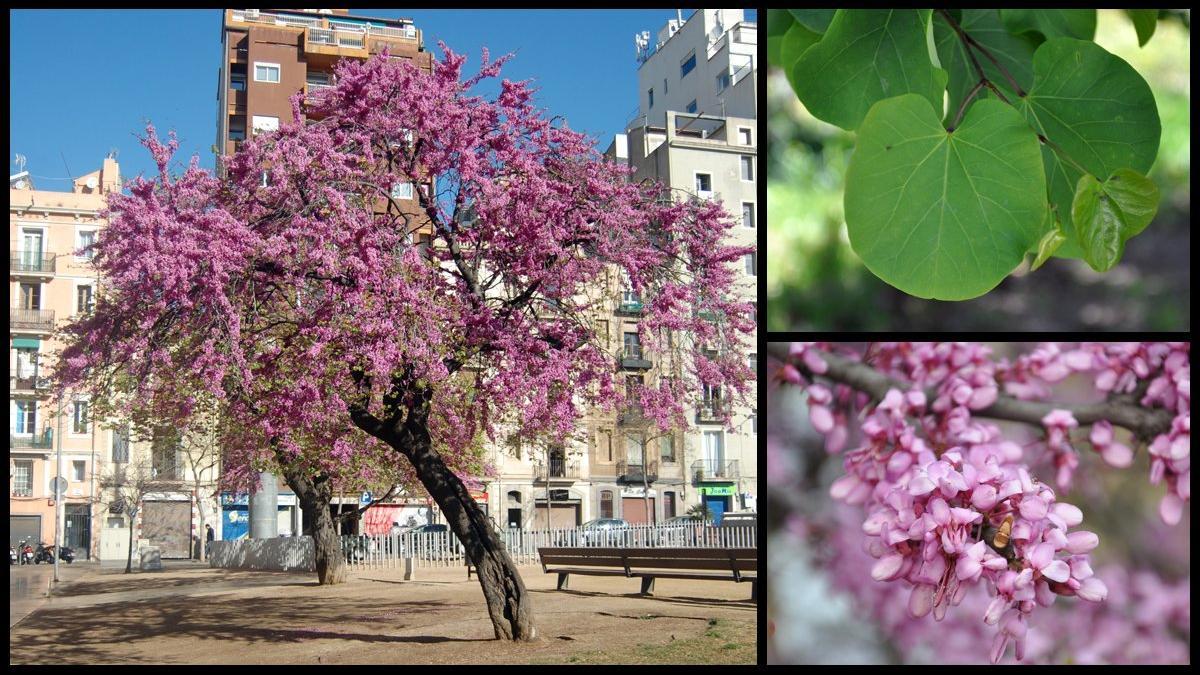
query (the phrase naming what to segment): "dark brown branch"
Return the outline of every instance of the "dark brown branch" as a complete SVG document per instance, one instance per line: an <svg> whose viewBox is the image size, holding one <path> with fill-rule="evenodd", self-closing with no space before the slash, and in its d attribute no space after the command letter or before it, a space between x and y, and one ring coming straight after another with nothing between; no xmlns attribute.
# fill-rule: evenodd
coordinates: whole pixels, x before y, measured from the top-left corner
<svg viewBox="0 0 1200 675"><path fill-rule="evenodd" d="M952 124L947 130L949 132L954 130L959 124L967 106L980 90L986 84L986 80L981 79L974 87L964 99L960 105L955 118Z"/></svg>
<svg viewBox="0 0 1200 675"><path fill-rule="evenodd" d="M1114 396L1104 402L1088 404L1073 404L1021 400L1001 393L994 404L985 409L972 412L972 416L1019 422L1041 427L1043 418L1054 409L1068 410L1082 426L1104 420L1132 431L1138 439L1148 441L1170 429L1173 416L1169 410L1157 408L1145 408L1137 403L1136 394ZM795 365L806 378L822 377L831 381L848 385L857 390L868 394L875 401L881 401L892 388L904 392L913 389L912 384L888 376L861 362L823 351L817 352L828 365L828 370L817 377L801 363L794 363L788 353L788 343L768 343L768 352L773 357ZM930 389L925 392L928 400L932 401L937 393Z"/></svg>
<svg viewBox="0 0 1200 675"><path fill-rule="evenodd" d="M1003 101L1007 104L1011 105L1011 103L987 77L982 67L971 48L971 39L964 32L947 10L939 9L937 11L956 33L963 44L964 49L975 68L980 78L985 84L991 90Z"/></svg>

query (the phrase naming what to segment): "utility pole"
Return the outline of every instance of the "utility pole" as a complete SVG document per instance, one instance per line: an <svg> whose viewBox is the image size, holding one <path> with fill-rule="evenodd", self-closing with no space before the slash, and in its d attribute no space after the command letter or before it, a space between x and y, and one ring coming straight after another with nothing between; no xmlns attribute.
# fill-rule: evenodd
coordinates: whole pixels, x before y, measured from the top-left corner
<svg viewBox="0 0 1200 675"><path fill-rule="evenodd" d="M52 487L55 499L55 537L53 557L54 572L53 579L55 583L60 582L59 571L59 543L61 528L61 517L62 507L61 502L64 490L60 491L62 480L62 460L61 456L63 397L59 397L56 425L57 425L56 441L57 453L56 462L56 477ZM63 396L67 395L64 391Z"/></svg>

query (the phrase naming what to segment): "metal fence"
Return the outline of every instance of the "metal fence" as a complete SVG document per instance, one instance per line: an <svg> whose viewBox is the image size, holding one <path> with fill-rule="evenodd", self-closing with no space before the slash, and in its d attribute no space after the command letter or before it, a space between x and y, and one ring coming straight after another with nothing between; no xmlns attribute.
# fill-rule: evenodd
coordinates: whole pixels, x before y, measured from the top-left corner
<svg viewBox="0 0 1200 675"><path fill-rule="evenodd" d="M536 564L540 562L537 549L541 547L633 547L757 548L756 526L716 527L711 525L682 524L678 525L635 525L624 529L602 530L587 529L504 530L497 533L516 564ZM353 569L403 568L405 558L412 557L414 567L448 567L465 565L466 561L461 543L451 532L407 533L395 535L346 535L341 538L343 555Z"/></svg>

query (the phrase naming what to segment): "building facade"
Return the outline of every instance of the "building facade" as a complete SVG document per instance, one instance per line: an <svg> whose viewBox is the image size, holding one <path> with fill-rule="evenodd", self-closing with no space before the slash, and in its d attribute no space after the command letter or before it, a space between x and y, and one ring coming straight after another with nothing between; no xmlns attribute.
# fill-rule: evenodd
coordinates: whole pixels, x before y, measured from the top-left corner
<svg viewBox="0 0 1200 675"><path fill-rule="evenodd" d="M120 188L119 166L112 157L104 159L102 168L75 180L71 192L37 190L26 171L10 177L10 480L10 545L21 541L54 543L56 508L63 512L63 541L81 556L96 556L100 523L93 504L99 467L112 442L111 431L92 423L87 397L69 396L60 410L51 398L49 375L60 346L55 339L55 328L73 317L91 311L99 282L91 265L91 252L76 252L93 242L104 223L98 216L107 194ZM51 485L57 475L66 481L64 493L57 500ZM61 447L62 466L56 462Z"/></svg>

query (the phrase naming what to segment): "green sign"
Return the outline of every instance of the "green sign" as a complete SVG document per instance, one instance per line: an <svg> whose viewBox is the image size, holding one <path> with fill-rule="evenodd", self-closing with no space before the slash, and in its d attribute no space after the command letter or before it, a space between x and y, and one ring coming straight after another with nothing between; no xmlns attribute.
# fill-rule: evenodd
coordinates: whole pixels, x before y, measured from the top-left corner
<svg viewBox="0 0 1200 675"><path fill-rule="evenodd" d="M733 485L727 485L725 486L704 486L699 488L700 494L704 494L718 496L732 496L735 494Z"/></svg>

